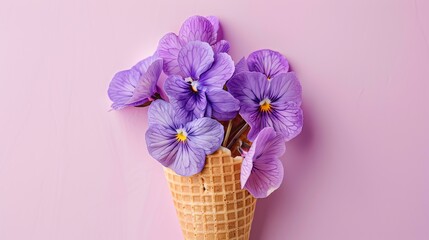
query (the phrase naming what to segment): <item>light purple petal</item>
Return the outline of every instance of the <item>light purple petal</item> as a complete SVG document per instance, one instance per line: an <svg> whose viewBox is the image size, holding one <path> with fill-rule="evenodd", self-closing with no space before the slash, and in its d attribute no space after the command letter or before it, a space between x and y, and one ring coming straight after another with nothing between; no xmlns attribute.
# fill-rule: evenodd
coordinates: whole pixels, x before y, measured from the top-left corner
<svg viewBox="0 0 429 240"><path fill-rule="evenodd" d="M190 120L203 117L207 103L206 97L204 91L200 89L197 93L193 92L189 83L185 82L185 80L179 76L174 75L167 78L165 83L164 88L169 98L172 105L177 112L177 117L181 119L185 119Z"/></svg>
<svg viewBox="0 0 429 240"><path fill-rule="evenodd" d="M260 72L266 75L268 79L272 78L278 74L288 72L289 68L288 62L284 56L278 52L272 50L266 49L262 49L264 50L259 50L254 52L250 54L247 60L250 71Z"/></svg>
<svg viewBox="0 0 429 240"><path fill-rule="evenodd" d="M283 165L279 159L280 156L284 154L285 150L285 146L283 137L275 132L273 128L268 127L263 129L258 135L253 143L242 164L241 175L241 186L249 191L255 198L262 198L266 197L276 189L279 187L283 179L284 173Z"/></svg>
<svg viewBox="0 0 429 240"><path fill-rule="evenodd" d="M192 16L183 23L181 28L179 32L179 37L187 42L194 41L201 41L209 43L210 45L215 43L217 38L217 34L214 30L212 23L206 18L201 16Z"/></svg>
<svg viewBox="0 0 429 240"><path fill-rule="evenodd" d="M196 41L193 41L186 44L180 51L178 57L178 63L183 74L183 77L190 77L194 80L198 80L202 74L206 71L211 67L214 60L214 53L212 49L208 43Z"/></svg>
<svg viewBox="0 0 429 240"><path fill-rule="evenodd" d="M215 55L213 64L210 69L201 75L200 79L200 83L205 86L223 88L226 81L230 79L234 71L234 62L228 54L224 53L220 53Z"/></svg>
<svg viewBox="0 0 429 240"><path fill-rule="evenodd" d="M282 164L280 160L276 159L265 159L264 161L258 162L253 163L254 170L248 179L244 187L246 189L256 198L264 198L270 195L274 191L279 188L283 180L284 174L284 169Z"/></svg>
<svg viewBox="0 0 429 240"><path fill-rule="evenodd" d="M140 76L139 72L133 69L130 69L116 73L109 85L108 94L113 103L112 106L113 109L118 110L128 106L129 101L132 96Z"/></svg>
<svg viewBox="0 0 429 240"><path fill-rule="evenodd" d="M256 137L257 133L262 129L261 123L263 120L259 114L259 104L260 102L268 92L269 83L266 79L265 75L257 72L243 72L233 77L227 84L228 90L234 97L240 101L240 114L246 122L250 125L251 129L247 136L249 140L253 141Z"/></svg>
<svg viewBox="0 0 429 240"><path fill-rule="evenodd" d="M296 106L300 106L302 101L302 88L299 81L296 76L295 72L289 72L287 73L282 73L277 75L270 80L270 92L272 96L279 100L276 102L279 104L285 104L289 102L295 102Z"/></svg>
<svg viewBox="0 0 429 240"><path fill-rule="evenodd" d="M171 104L163 100L157 100L153 102L152 102L150 106L149 105L148 116L148 120L149 126L157 124L167 128L169 127L172 128L178 128L180 125L181 121L176 116Z"/></svg>
<svg viewBox="0 0 429 240"><path fill-rule="evenodd" d="M263 74L256 72L243 72L236 75L227 82L228 91L236 98L239 99L241 104L245 101L251 100L258 103L259 105L259 101L267 95L269 86L269 82Z"/></svg>
<svg viewBox="0 0 429 240"><path fill-rule="evenodd" d="M273 115L276 121L273 120L273 126L276 131L282 132L287 141L291 140L301 132L303 125L303 113L300 107L302 100L302 88L294 72L292 72L277 74L270 82L270 95L277 101L273 101L272 104L274 110Z"/></svg>
<svg viewBox="0 0 429 240"><path fill-rule="evenodd" d="M297 106L292 102L290 104L282 105L273 104L273 107L275 110L270 118L272 119L272 123L267 126L272 126L275 130L283 135L286 141L288 141L294 138L301 133L303 125L303 113L302 109Z"/></svg>
<svg viewBox="0 0 429 240"><path fill-rule="evenodd" d="M151 97L156 93L157 89L156 90L158 80L160 75L162 71L162 59L159 58L149 65L145 72L142 72L142 75L141 75L134 92L132 98L128 102L133 103L149 99Z"/></svg>
<svg viewBox="0 0 429 240"><path fill-rule="evenodd" d="M253 166L253 156L255 151L255 147L251 147L244 158L242 162L241 168L240 177L241 188L243 189L249 178L252 172Z"/></svg>
<svg viewBox="0 0 429 240"><path fill-rule="evenodd" d="M218 33L218 32L220 28L220 24L219 19L215 16L207 16L206 19L208 19L211 23L213 27L214 32L217 33Z"/></svg>
<svg viewBox="0 0 429 240"><path fill-rule="evenodd" d="M255 159L259 159L260 157L269 158L274 158L282 156L285 152L285 140L281 134L277 133L274 128L269 127L265 127L267 128L262 129L258 135L254 142L255 148L254 146L255 151L253 157Z"/></svg>
<svg viewBox="0 0 429 240"><path fill-rule="evenodd" d="M154 55L146 58L142 60L133 66L132 68L138 71L139 71L140 74L142 74L146 73L150 65L154 63L156 61L160 59L155 53Z"/></svg>
<svg viewBox="0 0 429 240"><path fill-rule="evenodd" d="M184 143L179 143L177 149L177 153L174 162L168 167L173 170L178 174L182 176L191 176L200 172L201 172L205 164L205 158L206 156L203 149L199 148L191 148L188 144Z"/></svg>
<svg viewBox="0 0 429 240"><path fill-rule="evenodd" d="M177 134L175 130L169 127L160 125L161 124L150 125L145 135L146 140L147 148L151 156L154 158L164 166L169 167L176 159L178 150L178 146L179 142L176 139L176 134Z"/></svg>
<svg viewBox="0 0 429 240"><path fill-rule="evenodd" d="M250 125L251 129L248 134L248 140L253 141L256 137L256 136L262 128L268 125L271 120L260 114L259 109L259 103L268 95L269 91L269 82L263 74L258 72L243 72L236 75L228 81L227 86L229 91L234 97L240 101L240 114L246 122Z"/></svg>
<svg viewBox="0 0 429 240"><path fill-rule="evenodd" d="M180 50L184 44L182 40L180 40L176 34L172 33L168 33L160 40L158 46L156 54L161 58L163 59L163 68L164 72L168 75L180 75L181 73L177 60L178 55Z"/></svg>
<svg viewBox="0 0 429 240"><path fill-rule="evenodd" d="M240 108L240 102L236 99L228 92L220 88L221 89L213 89L206 92L207 99L210 106L211 113L208 116L206 111L206 116L215 118L220 121L227 121L233 119L237 114Z"/></svg>
<svg viewBox="0 0 429 240"><path fill-rule="evenodd" d="M223 140L224 133L224 129L222 125L217 121L210 118L205 117L203 118L197 119L193 121L186 124L184 128L188 129L188 138L189 142L188 143L190 147L195 148L202 148L206 154L210 154L217 150L220 147Z"/></svg>
<svg viewBox="0 0 429 240"><path fill-rule="evenodd" d="M228 53L230 49L230 45L228 41L224 40L221 40L219 41L213 45L212 46L214 52L216 53L220 53L225 52L223 53Z"/></svg>
<svg viewBox="0 0 429 240"><path fill-rule="evenodd" d="M235 69L235 71L233 75L234 76L240 73L244 72L248 72L250 71L248 67L247 61L244 57L236 64Z"/></svg>

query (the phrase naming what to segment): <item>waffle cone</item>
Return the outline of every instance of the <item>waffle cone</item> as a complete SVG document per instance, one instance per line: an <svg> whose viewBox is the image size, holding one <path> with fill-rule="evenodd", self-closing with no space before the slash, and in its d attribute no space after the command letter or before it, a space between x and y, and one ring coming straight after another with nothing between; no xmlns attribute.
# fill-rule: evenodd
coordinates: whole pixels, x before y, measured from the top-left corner
<svg viewBox="0 0 429 240"><path fill-rule="evenodd" d="M170 169L164 168L165 175L168 181L184 237L187 240L209 240L232 239L248 240L250 235L250 231L256 204L256 200L247 190L241 189L240 182L240 173L242 158L240 157L232 158L230 150L225 148L221 148L214 153L206 157L206 164L201 173L188 177L180 176Z"/></svg>

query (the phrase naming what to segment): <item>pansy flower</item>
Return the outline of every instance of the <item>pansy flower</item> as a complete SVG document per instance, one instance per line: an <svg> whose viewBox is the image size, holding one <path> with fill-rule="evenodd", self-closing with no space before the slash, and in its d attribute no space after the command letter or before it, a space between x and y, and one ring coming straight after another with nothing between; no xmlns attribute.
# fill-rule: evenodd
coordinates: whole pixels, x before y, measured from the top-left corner
<svg viewBox="0 0 429 240"><path fill-rule="evenodd" d="M275 131L281 133L287 141L295 137L301 132L303 124L303 114L301 108L301 86L295 74L291 72L275 74L272 78L267 78L267 76L259 72L246 72L244 71L236 75L229 80L227 84L228 89L231 94L240 101L240 114L243 118L251 127L248 135L248 139L253 141L261 130L266 127L273 127Z"/></svg>
<svg viewBox="0 0 429 240"><path fill-rule="evenodd" d="M183 23L181 27L178 35L171 33L166 34L159 42L157 53L164 61L164 71L167 75L180 74L180 67L178 61L179 52L188 42L195 41L200 41L208 43L216 53L223 52L228 52L230 47L228 42L224 40L218 40L219 20L213 16L208 17L196 16L192 16Z"/></svg>
<svg viewBox="0 0 429 240"><path fill-rule="evenodd" d="M128 106L139 106L151 101L156 92L156 88L157 82L162 71L162 59L156 56L151 56L139 62L130 69L118 72L114 76L109 86L108 93L110 99L112 100L113 104L111 105L112 109L118 110Z"/></svg>
<svg viewBox="0 0 429 240"><path fill-rule="evenodd" d="M146 134L146 141L148 150L151 155L164 166L170 168L180 175L185 176L190 176L200 172L203 168L205 164L205 159L206 155L210 154L217 150L221 145L224 134L224 128L220 123L213 119L206 117L187 122L177 117L176 113L169 103L162 100L156 100L150 105L148 114L149 128Z"/></svg>
<svg viewBox="0 0 429 240"><path fill-rule="evenodd" d="M289 72L289 64L286 58L279 52L268 49L263 49L254 52L249 55L247 59L242 58L237 64L234 76L235 75L242 72L259 72L265 75L269 80L279 74Z"/></svg>
<svg viewBox="0 0 429 240"><path fill-rule="evenodd" d="M224 84L232 75L234 71L234 63L231 58L227 53L217 53L216 55L208 43L199 41L191 41L184 46L180 51L178 55L178 64L180 68L180 75L171 75L165 80L164 88L173 106L178 112L178 116L185 119L190 120L203 117L213 117L219 120L229 120L233 118L237 115L239 108L239 101L228 92L223 89Z"/></svg>
<svg viewBox="0 0 429 240"><path fill-rule="evenodd" d="M281 185L284 175L284 171L282 163L279 158L279 157L283 155L285 151L285 146L283 136L275 132L273 128L268 127L261 130L252 145L249 151L245 155L244 159L242 163L240 180L241 182L241 187L248 190L255 198L264 198L268 196Z"/></svg>

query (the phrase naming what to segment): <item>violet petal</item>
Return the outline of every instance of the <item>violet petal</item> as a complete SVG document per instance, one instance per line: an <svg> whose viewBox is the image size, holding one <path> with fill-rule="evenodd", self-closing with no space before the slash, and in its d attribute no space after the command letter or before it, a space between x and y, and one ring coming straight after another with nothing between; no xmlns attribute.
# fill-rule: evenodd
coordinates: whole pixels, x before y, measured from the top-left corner
<svg viewBox="0 0 429 240"><path fill-rule="evenodd" d="M187 42L194 41L201 41L209 43L210 45L215 43L217 38L217 32L215 32L212 24L207 18L200 16L191 16L183 23L179 32L179 37Z"/></svg>
<svg viewBox="0 0 429 240"><path fill-rule="evenodd" d="M208 43L197 41L193 41L186 44L180 51L178 57L178 63L183 74L183 77L190 77L194 80L198 80L202 74L206 71L211 67L214 60L214 53L212 49Z"/></svg>

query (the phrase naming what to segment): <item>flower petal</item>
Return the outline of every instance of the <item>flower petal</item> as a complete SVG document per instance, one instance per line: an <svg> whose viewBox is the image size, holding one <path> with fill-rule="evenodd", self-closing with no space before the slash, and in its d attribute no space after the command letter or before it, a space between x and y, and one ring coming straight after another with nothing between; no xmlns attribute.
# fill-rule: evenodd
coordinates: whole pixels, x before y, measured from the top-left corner
<svg viewBox="0 0 429 240"><path fill-rule="evenodd" d="M217 32L215 32L214 27L210 21L206 18L201 16L192 16L187 19L183 24L179 32L179 37L187 42L194 41L201 41L209 43L210 45L215 43L217 38Z"/></svg>
<svg viewBox="0 0 429 240"><path fill-rule="evenodd" d="M167 94L173 107L177 112L176 117L185 121L189 121L196 118L200 118L204 116L205 109L207 105L207 102L204 90L200 90L197 92L193 92L189 83L185 82L185 80L179 76L174 75L167 78L164 87L165 91Z"/></svg>
<svg viewBox="0 0 429 240"><path fill-rule="evenodd" d="M161 58L154 54L155 55L146 58L142 60L133 66L132 68L138 71L139 71L140 74L144 74L148 69L150 65Z"/></svg>
<svg viewBox="0 0 429 240"><path fill-rule="evenodd" d="M183 74L183 77L192 77L193 80L198 80L202 74L206 71L211 67L214 60L214 53L212 49L208 43L197 41L193 41L186 44L180 51L178 57L178 63Z"/></svg>
<svg viewBox="0 0 429 240"><path fill-rule="evenodd" d="M181 73L177 60L178 55L180 50L184 44L182 40L180 40L176 34L172 33L168 33L160 40L158 46L156 54L161 58L163 59L163 68L164 72L168 75L174 75L172 74L180 75Z"/></svg>
<svg viewBox="0 0 429 240"><path fill-rule="evenodd" d="M116 73L110 83L108 91L109 98L113 101L112 108L118 110L123 108L127 106L129 101L132 96L138 81L140 77L139 71L132 69Z"/></svg>
<svg viewBox="0 0 429 240"><path fill-rule="evenodd" d="M179 127L181 122L176 116L176 114L171 105L171 104L163 100L158 99L150 104L148 111L148 120L149 126L154 125L161 125L164 127L177 128Z"/></svg>
<svg viewBox="0 0 429 240"><path fill-rule="evenodd" d="M275 111L271 114L270 119L272 119L272 124L266 126L272 126L275 130L283 135L286 141L288 141L292 139L301 133L303 125L303 113L302 109L296 106L293 102L289 104L283 105L272 104Z"/></svg>
<svg viewBox="0 0 429 240"><path fill-rule="evenodd" d="M206 116L215 118L220 121L227 121L233 119L237 114L240 108L240 102L236 99L228 92L220 88L221 89L213 89L206 92L208 103L211 107L211 114L208 116L206 111Z"/></svg>
<svg viewBox="0 0 429 240"><path fill-rule="evenodd" d="M268 78L272 78L278 74L288 72L289 68L288 62L284 56L278 52L272 50L266 49L262 49L264 50L259 50L254 52L250 54L247 60L250 71L254 71L264 73Z"/></svg>
<svg viewBox="0 0 429 240"><path fill-rule="evenodd" d="M159 124L150 125L145 135L146 140L147 148L151 156L154 158L164 166L168 167L175 161L177 157L178 147L179 142L176 139L176 131L173 129Z"/></svg>
<svg viewBox="0 0 429 240"><path fill-rule="evenodd" d="M244 72L248 72L250 71L248 67L247 61L244 57L236 64L235 69L233 76L234 76L240 73Z"/></svg>
<svg viewBox="0 0 429 240"><path fill-rule="evenodd" d="M241 105L246 104L254 103L258 104L267 94L269 86L269 82L263 74L256 72L243 72L236 75L227 82L228 91L236 98L239 100Z"/></svg>
<svg viewBox="0 0 429 240"><path fill-rule="evenodd" d="M238 74L232 78L227 82L228 91L237 99L240 101L240 114L246 122L250 125L251 129L247 137L252 142L255 138L257 133L262 129L261 124L261 119L259 113L259 105L260 101L264 99L265 96L268 91L269 83L266 78L262 73L254 72L243 72ZM255 130L257 131L255 135Z"/></svg>
<svg viewBox="0 0 429 240"><path fill-rule="evenodd" d="M219 19L215 16L207 16L206 19L208 19L211 23L213 27L213 30L215 33L219 33L218 32L220 28L220 24Z"/></svg>
<svg viewBox="0 0 429 240"><path fill-rule="evenodd" d="M203 85L212 87L223 88L226 81L230 79L234 71L234 63L230 56L226 53L220 53L215 55L214 62L210 69L201 75L199 82Z"/></svg>
<svg viewBox="0 0 429 240"><path fill-rule="evenodd" d="M184 143L179 143L175 160L169 167L173 170L178 174L184 176L191 176L200 172L201 172L205 164L205 158L206 156L202 148L191 148L188 144Z"/></svg>
<svg viewBox="0 0 429 240"><path fill-rule="evenodd" d="M230 45L228 41L224 40L221 40L219 41L213 45L212 46L214 52L217 53L222 53L220 52L228 53L230 49Z"/></svg>
<svg viewBox="0 0 429 240"><path fill-rule="evenodd" d="M275 158L281 156L285 153L285 140L282 135L276 132L274 128L270 127L266 127L260 131L257 137L254 142L255 148L254 146L255 151L253 157L255 159L259 159L260 157L269 158Z"/></svg>
<svg viewBox="0 0 429 240"><path fill-rule="evenodd" d="M138 82L133 95L129 102L133 103L145 100L147 101L151 97L156 93L157 89L156 90L158 80L160 75L162 71L162 59L159 58L149 65L145 72L143 72ZM142 70L146 67L142 66Z"/></svg>
<svg viewBox="0 0 429 240"><path fill-rule="evenodd" d="M263 129L258 135L253 143L242 164L241 177L241 186L249 191L255 198L263 198L268 196L272 192L279 187L283 179L284 171L283 166L279 158L285 151L284 139L281 134L276 133L273 128L268 127Z"/></svg>
<svg viewBox="0 0 429 240"><path fill-rule="evenodd" d="M285 104L289 102L295 102L297 106L300 106L302 101L302 88L299 81L296 76L295 72L289 72L287 73L282 73L277 75L270 80L270 95L277 99L278 104Z"/></svg>
<svg viewBox="0 0 429 240"><path fill-rule="evenodd" d="M279 159L273 159L268 158L264 159L260 159L259 161L253 162L253 171L247 180L244 188L248 190L255 198L264 198L270 195L274 190L278 189L281 184L283 180L284 174L284 169L282 164Z"/></svg>
<svg viewBox="0 0 429 240"><path fill-rule="evenodd" d="M210 154L216 151L220 147L223 140L224 134L224 129L222 125L217 121L210 118L205 117L203 118L197 119L193 121L186 124L185 127L188 131L188 138L189 142L188 143L190 147L195 148L199 148L203 149L205 154Z"/></svg>

